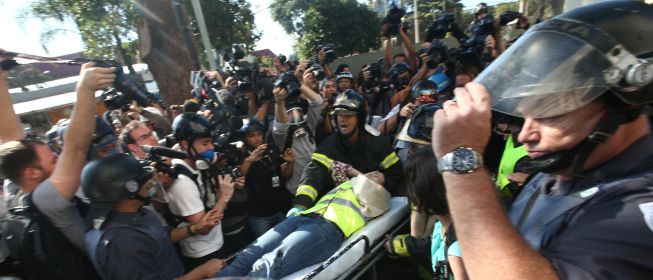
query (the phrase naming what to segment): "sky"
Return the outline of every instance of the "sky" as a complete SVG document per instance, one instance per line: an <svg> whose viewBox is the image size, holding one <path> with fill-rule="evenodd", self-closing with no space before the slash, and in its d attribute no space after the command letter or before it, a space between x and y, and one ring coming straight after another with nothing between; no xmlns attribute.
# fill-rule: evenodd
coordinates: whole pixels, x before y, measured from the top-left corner
<svg viewBox="0 0 653 280"><path fill-rule="evenodd" d="M78 52L83 50L83 44L74 24L70 20L64 23L53 20L49 20L45 22L41 19L33 17L29 17L22 19L16 19L28 7L32 0L0 0L0 23L2 27L0 33L0 48L11 51L46 56L56 56ZM276 54L289 55L292 51L293 37L285 32L281 26L272 19L269 7L274 0L248 0L251 4L251 9L255 16L255 23L258 31L262 32L262 38L257 42L256 49L268 48ZM49 42L47 52L42 46L40 36L47 27L65 30ZM468 0L462 0L465 7L469 9L481 1ZM485 1L490 4L507 1L495 1ZM357 0L362 3L367 3L367 0Z"/></svg>

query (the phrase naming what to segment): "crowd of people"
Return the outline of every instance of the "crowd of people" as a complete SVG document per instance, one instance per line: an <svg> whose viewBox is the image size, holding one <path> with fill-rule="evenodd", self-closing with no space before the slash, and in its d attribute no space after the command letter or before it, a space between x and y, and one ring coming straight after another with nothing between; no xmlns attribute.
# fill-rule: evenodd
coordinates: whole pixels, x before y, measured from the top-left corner
<svg viewBox="0 0 653 280"><path fill-rule="evenodd" d="M59 121L44 135L25 135L9 95L6 70L0 70L0 175L4 180L0 252L2 273L28 279L199 279L215 277L249 277L277 279L326 260L354 233L388 210L390 197L407 196L411 210L409 233L387 237L385 245L388 254L427 263L433 279L644 279L653 274L653 142L647 104L653 101L653 35L653 6L636 1L609 1L578 8L531 27L524 17L516 17L518 28L528 29L518 40L503 41L500 30L507 23L504 16L495 18L484 3L475 8L475 20L465 34L444 15L428 30L432 40L415 48L403 27L391 34L388 23L382 27L387 41L384 57L363 66L357 74L345 63L331 70L333 50L323 46L312 59L294 63L278 56L273 69L250 66L237 55L228 70L193 73L193 97L183 104L168 106L151 99L148 105L127 99L119 108L97 116L95 92L114 87L117 69L88 62L81 67L71 118ZM449 48L441 41L443 33L453 33L461 47ZM392 54L392 34L403 40L405 53Z"/></svg>

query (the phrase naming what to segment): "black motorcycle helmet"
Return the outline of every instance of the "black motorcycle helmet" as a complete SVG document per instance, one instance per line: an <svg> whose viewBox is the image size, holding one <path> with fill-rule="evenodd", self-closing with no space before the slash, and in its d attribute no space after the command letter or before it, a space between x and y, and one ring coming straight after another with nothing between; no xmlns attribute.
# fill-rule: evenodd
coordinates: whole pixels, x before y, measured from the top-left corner
<svg viewBox="0 0 653 280"><path fill-rule="evenodd" d="M553 172L572 166L572 175L580 175L583 164L597 145L606 141L620 125L635 120L643 110L643 104L653 102L653 24L653 7L640 1L606 1L577 8L532 27L513 45L478 76L475 81L483 84L492 96L493 110L519 117L542 118L559 116L578 109L601 97L609 99L606 114L599 122L589 137L574 148L532 160L533 171Z"/></svg>
<svg viewBox="0 0 653 280"><path fill-rule="evenodd" d="M153 177L154 172L144 169L134 157L126 154L115 154L96 160L92 161L83 168L81 176L81 186L85 195L92 203L97 202L101 203L106 202L116 202L125 199L133 198L134 194L138 192L143 184Z"/></svg>
<svg viewBox="0 0 653 280"><path fill-rule="evenodd" d="M179 142L183 140L187 140L190 144L194 140L199 138L203 138L212 137L212 130L209 121L205 118L195 113L183 113L175 118L172 124L173 136L175 140Z"/></svg>
<svg viewBox="0 0 653 280"><path fill-rule="evenodd" d="M91 144L87 153L87 160L93 160L98 159L101 157L97 154L97 150L108 145L113 144L118 148L118 145L115 145L118 138L114 131L113 127L109 124L101 117L96 115L95 118L95 130L92 136ZM59 144L62 148L65 141L64 136L67 129L70 123L70 119L69 119L58 124L57 133Z"/></svg>

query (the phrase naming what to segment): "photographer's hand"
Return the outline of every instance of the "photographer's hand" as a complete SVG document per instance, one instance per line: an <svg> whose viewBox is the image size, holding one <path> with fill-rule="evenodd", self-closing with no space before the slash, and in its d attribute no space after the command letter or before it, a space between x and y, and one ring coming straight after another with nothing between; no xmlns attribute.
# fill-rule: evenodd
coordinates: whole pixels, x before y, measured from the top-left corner
<svg viewBox="0 0 653 280"><path fill-rule="evenodd" d="M276 86L273 90L273 93L275 97L276 102L284 102L288 95L288 93L285 88L277 87Z"/></svg>
<svg viewBox="0 0 653 280"><path fill-rule="evenodd" d="M420 54L420 59L422 63L421 66L422 69L424 69L428 68L428 62L430 59L430 58L429 54L425 53L421 53L423 54Z"/></svg>
<svg viewBox="0 0 653 280"><path fill-rule="evenodd" d="M287 162L290 163L294 162L295 156L293 151L292 148L287 148L283 153L281 156L282 159Z"/></svg>
<svg viewBox="0 0 653 280"><path fill-rule="evenodd" d="M312 72L310 71L306 71L303 76L302 82L306 85L310 87L310 88L314 88L314 86L315 80Z"/></svg>
<svg viewBox="0 0 653 280"><path fill-rule="evenodd" d="M244 176L240 176L242 177L235 178L234 183L234 187L237 189L243 189L245 186L246 180Z"/></svg>
<svg viewBox="0 0 653 280"><path fill-rule="evenodd" d="M325 53L324 49L320 49L320 51L318 53L318 60L320 64L325 64L326 56L326 51Z"/></svg>
<svg viewBox="0 0 653 280"><path fill-rule="evenodd" d="M305 60L307 61L304 61L298 65L295 71L295 76L299 79L301 80L303 77L303 75L307 68L309 63L309 61Z"/></svg>
<svg viewBox="0 0 653 280"><path fill-rule="evenodd" d="M252 150L251 154L244 160L251 163L261 160L263 158L267 151L267 144L262 144L253 151Z"/></svg>
<svg viewBox="0 0 653 280"><path fill-rule="evenodd" d="M92 61L82 65L82 67L79 80L76 87L77 92L94 93L96 91L105 89L111 86L115 80L116 76L116 68L114 67L105 68L101 67L94 67L96 63Z"/></svg>
<svg viewBox="0 0 653 280"><path fill-rule="evenodd" d="M407 118L413 113L415 106L414 104L410 103L406 104L401 110L399 115L402 117Z"/></svg>

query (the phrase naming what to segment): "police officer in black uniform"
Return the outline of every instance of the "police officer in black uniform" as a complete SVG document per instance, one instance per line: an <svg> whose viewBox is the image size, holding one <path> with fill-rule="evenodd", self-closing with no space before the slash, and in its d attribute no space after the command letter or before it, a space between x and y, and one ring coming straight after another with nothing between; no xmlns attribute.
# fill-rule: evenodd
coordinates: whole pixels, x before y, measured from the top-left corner
<svg viewBox="0 0 653 280"><path fill-rule="evenodd" d="M135 158L125 154L115 154L89 163L82 172L82 189L91 202L91 209L87 219L92 221L94 228L87 233L85 239L86 248L95 267L103 279L172 279L184 275L184 268L172 244L171 235L151 211L143 207L157 190L154 172L143 169ZM213 259L191 271L185 276L191 279L201 279L214 276L224 265L224 261ZM185 231L182 227L174 231Z"/></svg>

